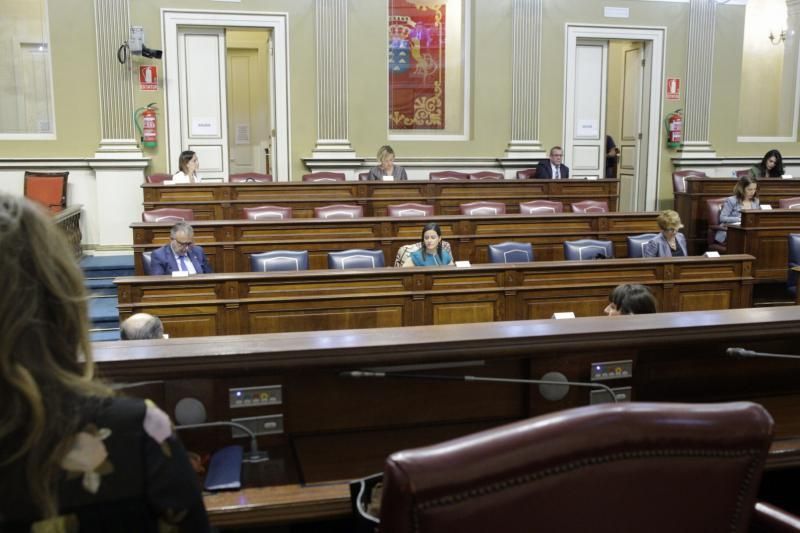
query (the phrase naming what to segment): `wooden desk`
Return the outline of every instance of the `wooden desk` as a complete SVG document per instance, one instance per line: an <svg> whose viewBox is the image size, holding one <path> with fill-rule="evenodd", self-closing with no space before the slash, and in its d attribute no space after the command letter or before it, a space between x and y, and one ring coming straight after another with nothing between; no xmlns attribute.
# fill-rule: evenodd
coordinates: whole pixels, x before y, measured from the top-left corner
<svg viewBox="0 0 800 533"><path fill-rule="evenodd" d="M564 320L544 320L340 331L96 343L93 348L99 375L118 383L154 380L146 394L171 414L178 400L189 394L206 404L209 420L283 414L283 433L258 437L265 449L288 448L297 458L297 465L287 465L287 478L310 482L350 479L380 471L387 454L407 447L420 446L532 416L588 404L589 392L572 387L564 399L550 403L542 398L536 386L390 379L356 380L338 376L343 371L366 368L402 368L406 365L451 365L416 372L536 379L550 371L560 371L570 380L589 381L593 362L631 360L633 371L629 378L603 380L611 387L630 386L632 398L639 401L682 401L697 402L751 400L765 404L776 421L776 441L769 462L774 467L798 466L797 446L790 439L800 436L800 368L794 360L729 359L724 350L733 345L767 352L800 354L797 336L800 306ZM347 512L341 487L312 489L295 487L243 491L206 497L213 523L229 526L276 522L276 517L329 516ZM283 387L282 403L261 407L230 408L228 404L229 388L278 384ZM190 449L213 449L230 443L230 432L214 432L209 436L191 432L181 436Z"/></svg>
<svg viewBox="0 0 800 533"><path fill-rule="evenodd" d="M225 220L241 218L242 208L263 205L278 205L293 208L294 218L313 218L313 208L338 203L362 204L365 216L386 216L388 205L409 202L432 204L437 215L459 214L459 204L482 200L506 203L508 212L519 213L519 203L537 199L561 200L566 211L570 211L570 203L590 199L608 201L610 211L615 211L618 204L618 179L588 180L557 180L443 181L363 182L309 183L305 182L181 184L177 185L143 184L144 210L166 207L176 207L192 209L197 220Z"/></svg>
<svg viewBox="0 0 800 533"><path fill-rule="evenodd" d="M752 297L751 255L727 255L716 259L697 257L544 262L476 265L470 268L442 267L360 269L262 273L208 274L176 279L169 276L122 277L115 280L118 287L120 318L124 319L137 312L147 312L160 317L168 334L173 337L448 324L546 318L559 311L572 311L578 316L599 316L607 304L610 291L620 283L643 283L652 289L662 311L741 308L750 306Z"/></svg>
<svg viewBox="0 0 800 533"><path fill-rule="evenodd" d="M786 282L788 270L788 234L793 233L800 233L800 210L780 209L772 210L743 210L741 226L728 226L727 235L727 249L729 253L745 253L755 256L753 268L753 276L756 283L763 282Z"/></svg>
<svg viewBox="0 0 800 533"><path fill-rule="evenodd" d="M429 217L373 217L358 219L302 219L262 221L233 220L193 222L194 241L201 245L216 273L249 272L251 254L274 250L308 250L310 269L327 269L327 253L354 248L383 250L386 264L393 265L399 246L419 241L422 227L429 222L437 222L452 248L455 258L478 263L488 263L488 245L506 241L529 242L533 245L535 260L540 261L563 260L563 241L588 238L614 241L615 257L627 257L626 236L659 231L656 221L657 213L626 213L612 212L587 214L572 213L532 216L520 214L488 217L473 217L460 215ZM136 274L143 275L141 254L168 243L172 223L132 223Z"/></svg>
<svg viewBox="0 0 800 533"><path fill-rule="evenodd" d="M685 227L684 232L686 236L690 255L703 254L706 250L708 224L706 214L706 200L713 198L724 198L732 195L737 178L690 177L685 179L687 192L683 193L678 192L674 193L675 201L675 209L679 214ZM778 199L796 196L800 196L800 179L762 179L758 181L760 203L768 203L776 207Z"/></svg>

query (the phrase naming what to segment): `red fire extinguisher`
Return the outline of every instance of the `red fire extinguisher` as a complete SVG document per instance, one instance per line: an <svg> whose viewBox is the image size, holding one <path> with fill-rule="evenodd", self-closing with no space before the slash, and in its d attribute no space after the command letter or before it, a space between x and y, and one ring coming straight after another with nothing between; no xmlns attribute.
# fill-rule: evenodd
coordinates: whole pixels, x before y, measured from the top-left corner
<svg viewBox="0 0 800 533"><path fill-rule="evenodd" d="M682 109L679 109L665 117L665 124L667 136L667 147L674 149L680 147L682 140L682 124L683 120L682 113Z"/></svg>
<svg viewBox="0 0 800 533"><path fill-rule="evenodd" d="M142 145L148 148L153 148L157 146L157 123L155 102L149 104L145 107L139 108L134 111L134 122L140 134ZM140 126L138 119L140 114L142 118L142 123Z"/></svg>

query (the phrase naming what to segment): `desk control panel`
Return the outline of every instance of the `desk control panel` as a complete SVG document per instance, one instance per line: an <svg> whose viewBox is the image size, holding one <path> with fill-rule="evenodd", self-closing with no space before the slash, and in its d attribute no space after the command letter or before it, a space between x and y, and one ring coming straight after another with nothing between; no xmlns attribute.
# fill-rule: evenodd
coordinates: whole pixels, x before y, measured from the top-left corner
<svg viewBox="0 0 800 533"><path fill-rule="evenodd" d="M265 386L243 387L229 388L229 408L258 407L282 404L282 385L267 385Z"/></svg>
<svg viewBox="0 0 800 533"><path fill-rule="evenodd" d="M261 435L278 434L283 433L283 414L277 414L273 415L269 415L253 417L234 418L230 421L244 425L253 431L255 435ZM245 437L248 435L245 432L237 428L232 428L232 437Z"/></svg>
<svg viewBox="0 0 800 533"><path fill-rule="evenodd" d="M627 379L633 377L633 360L620 360L618 361L611 361L595 362L591 363L590 376L590 381L601 381L619 379Z"/></svg>

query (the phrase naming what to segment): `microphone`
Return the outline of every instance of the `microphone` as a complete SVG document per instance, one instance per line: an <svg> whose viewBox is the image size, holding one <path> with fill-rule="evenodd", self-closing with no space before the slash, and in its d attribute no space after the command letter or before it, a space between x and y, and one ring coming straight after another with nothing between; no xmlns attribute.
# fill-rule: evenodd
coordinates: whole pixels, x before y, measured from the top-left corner
<svg viewBox="0 0 800 533"><path fill-rule="evenodd" d="M250 451L246 454L245 462L259 462L269 460L268 452L264 451L259 451L255 433L248 427L240 423L229 421L218 421L214 422L208 422L193 424L178 425L174 426L176 430L195 429L217 427L230 427L239 429L247 434L250 438Z"/></svg>
<svg viewBox="0 0 800 533"><path fill-rule="evenodd" d="M338 373L341 377L358 378L390 378L423 379L475 382L530 384L540 385L540 391L546 399L554 401L563 398L567 393L570 386L597 389L605 391L611 398L614 404L621 399L608 385L597 383L568 381L563 374L553 372L546 375L555 379L522 379L487 377L465 375L461 376L455 376L435 374L418 374L394 372L377 372L361 370L347 371Z"/></svg>
<svg viewBox="0 0 800 533"><path fill-rule="evenodd" d="M794 359L800 359L800 355L781 354L758 352L738 347L730 347L726 349L726 355L731 357L742 358L758 357L771 358Z"/></svg>

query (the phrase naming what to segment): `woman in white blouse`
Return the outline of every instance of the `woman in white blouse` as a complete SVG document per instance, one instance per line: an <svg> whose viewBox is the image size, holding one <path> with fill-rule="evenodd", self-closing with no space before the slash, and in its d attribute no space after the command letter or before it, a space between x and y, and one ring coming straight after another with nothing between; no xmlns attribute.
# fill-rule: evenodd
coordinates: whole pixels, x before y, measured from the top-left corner
<svg viewBox="0 0 800 533"><path fill-rule="evenodd" d="M201 182L201 179L197 172L199 165L198 159L196 153L190 150L186 150L181 153L179 157L179 172L174 175L172 181L175 183L197 183Z"/></svg>

